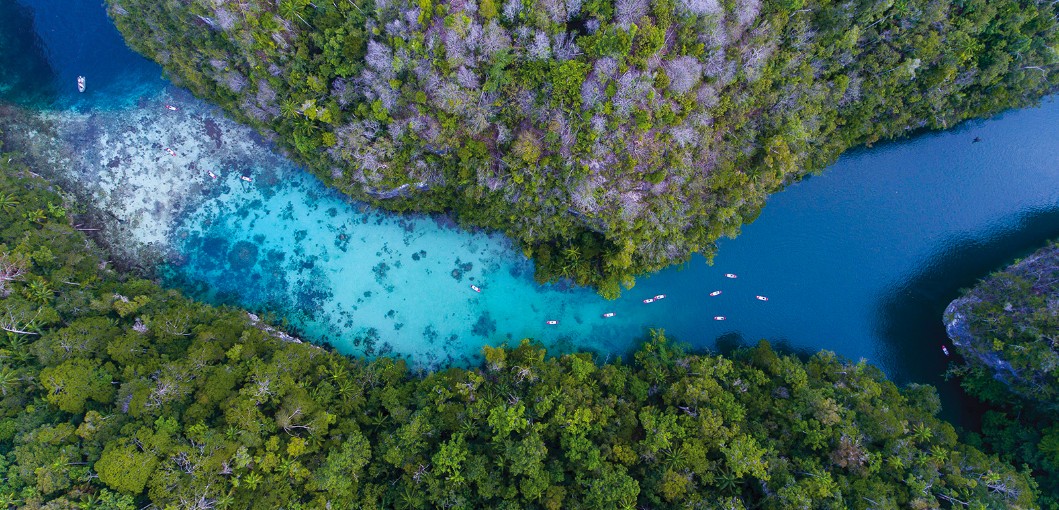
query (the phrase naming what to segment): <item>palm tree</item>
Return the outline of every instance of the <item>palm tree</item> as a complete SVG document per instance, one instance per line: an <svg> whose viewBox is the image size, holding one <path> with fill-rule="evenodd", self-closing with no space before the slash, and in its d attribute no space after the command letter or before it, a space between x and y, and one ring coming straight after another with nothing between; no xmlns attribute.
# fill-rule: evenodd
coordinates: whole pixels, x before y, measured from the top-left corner
<svg viewBox="0 0 1059 510"><path fill-rule="evenodd" d="M2 192L0 192L0 210L7 212L11 212L20 202L15 198L13 194Z"/></svg>
<svg viewBox="0 0 1059 510"><path fill-rule="evenodd" d="M15 388L19 379L15 371L5 366L0 371L0 392L3 396L7 396L9 391L13 391Z"/></svg>
<svg viewBox="0 0 1059 510"><path fill-rule="evenodd" d="M725 492L730 492L735 490L740 484L740 479L729 468L725 467L721 471L715 478L715 483L720 491Z"/></svg>
<svg viewBox="0 0 1059 510"><path fill-rule="evenodd" d="M280 108L281 115L285 118L292 118L296 117L299 113L299 106L296 100L292 98L288 98L281 103Z"/></svg>
<svg viewBox="0 0 1059 510"><path fill-rule="evenodd" d="M215 499L214 504L216 508L224 509L228 508L234 504L234 498L232 494L232 490L228 490L230 491L220 496Z"/></svg>
<svg viewBox="0 0 1059 510"><path fill-rule="evenodd" d="M292 21L295 17L308 27L311 28L311 25L301 16L300 12L303 11L308 4L308 0L281 0L279 3L279 14L285 19Z"/></svg>
<svg viewBox="0 0 1059 510"><path fill-rule="evenodd" d="M913 428L913 438L920 442L925 442L930 440L933 436L933 431L929 427L922 423L917 423Z"/></svg>

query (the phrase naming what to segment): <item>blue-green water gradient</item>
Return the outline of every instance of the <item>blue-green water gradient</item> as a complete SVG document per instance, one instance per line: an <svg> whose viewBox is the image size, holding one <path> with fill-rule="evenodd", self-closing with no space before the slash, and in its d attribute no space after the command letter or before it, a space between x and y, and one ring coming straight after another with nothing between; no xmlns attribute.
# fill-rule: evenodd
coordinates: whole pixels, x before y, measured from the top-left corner
<svg viewBox="0 0 1059 510"><path fill-rule="evenodd" d="M287 317L302 336L352 354L400 353L423 365L475 361L482 345L533 337L552 347L593 349L610 356L625 353L655 327L697 347L706 348L768 339L804 351L827 350L880 365L896 382L938 382L945 365L941 313L948 301L989 271L1059 235L1059 105L1047 100L1044 105L908 140L850 152L829 169L772 197L758 220L735 239L722 241L713 267L698 256L685 265L643 278L617 301L604 301L589 290L533 283L531 263L501 235L456 230L442 217L391 215L347 200L262 145L257 158L215 157L193 163L203 192L169 224L172 256L165 268L165 282L209 302L234 304ZM42 109L95 109L98 117L119 116L166 88L156 66L125 49L97 3L0 0L0 31L17 31L32 63L15 70L23 76L0 97L23 102L34 87L48 93L27 103ZM71 85L88 68L90 93L78 95ZM178 113L205 107L188 97ZM209 134L189 131L180 135L193 141ZM667 298L648 305L641 301L659 293ZM202 169L217 169L217 181L204 176ZM115 137L109 143L137 143Z"/></svg>

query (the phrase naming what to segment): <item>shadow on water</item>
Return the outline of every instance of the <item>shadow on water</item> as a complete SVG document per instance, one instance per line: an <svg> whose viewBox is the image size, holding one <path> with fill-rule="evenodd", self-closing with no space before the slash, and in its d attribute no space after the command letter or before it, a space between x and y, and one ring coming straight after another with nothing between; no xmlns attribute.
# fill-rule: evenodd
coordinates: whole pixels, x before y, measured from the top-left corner
<svg viewBox="0 0 1059 510"><path fill-rule="evenodd" d="M732 356L735 352L756 347L763 341L768 343L772 350L779 354L793 356L805 362L820 351L815 349L797 345L786 338L776 338L748 340L745 336L737 332L729 332L716 338L714 348L706 351L713 352L726 356ZM858 360L850 360L855 362Z"/></svg>
<svg viewBox="0 0 1059 510"><path fill-rule="evenodd" d="M56 94L52 85L55 73L50 64L42 41L38 35L35 25L33 10L13 0L0 0L0 100L13 102L21 105L37 104L49 101Z"/></svg>
<svg viewBox="0 0 1059 510"><path fill-rule="evenodd" d="M964 392L957 381L945 381L943 377L947 359L940 354L940 345L949 343L942 317L946 306L959 295L961 290L974 286L979 279L1010 264L1014 259L1024 256L1039 248L1045 240L1059 237L1059 209L1025 213L1009 228L976 238L954 238L943 244L946 248L935 255L915 274L883 300L877 316L878 336L886 340L891 350L891 358L910 364L897 373L902 376L894 382L903 385L911 381L936 385L947 405L941 412L943 418L972 430L979 429L983 407ZM929 339L932 345L922 346L923 339Z"/></svg>

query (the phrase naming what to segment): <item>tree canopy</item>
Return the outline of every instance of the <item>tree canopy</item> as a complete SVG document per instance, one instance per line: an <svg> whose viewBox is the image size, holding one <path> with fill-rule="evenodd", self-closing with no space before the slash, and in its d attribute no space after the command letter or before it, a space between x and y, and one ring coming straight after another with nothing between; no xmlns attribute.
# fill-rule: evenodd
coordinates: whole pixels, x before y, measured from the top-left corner
<svg viewBox="0 0 1059 510"><path fill-rule="evenodd" d="M483 365L423 374L397 358L354 359L285 338L246 311L202 305L148 281L111 269L105 254L75 228L74 204L4 156L0 166L0 260L5 261L0 307L0 502L2 508L252 508L642 508L1033 508L1037 497L1034 481L1026 474L958 440L954 427L934 417L940 406L934 388L917 385L898 388L873 367L822 352L806 360L776 352L766 343L725 356L689 353L656 331L628 361L599 362L590 352L552 356L531 341L486 350Z"/></svg>
<svg viewBox="0 0 1059 510"><path fill-rule="evenodd" d="M693 252L713 254L715 241L757 217L768 194L830 163L844 149L921 130L951 127L962 120L1028 104L1059 86L1059 3L1030 0L546 0L359 0L309 1L112 0L109 11L131 47L161 63L174 80L277 139L294 156L331 185L359 199L396 210L451 211L463 224L504 230L534 258L540 281L568 278L614 297L638 275L688 259Z"/></svg>
<svg viewBox="0 0 1059 510"><path fill-rule="evenodd" d="M980 434L971 438L973 442L1013 463L1031 465L1043 489L1042 506L1059 509L1059 376L1056 372L1059 359L1059 244L1051 243L1032 254L987 277L950 304L944 315L949 334L962 358L950 368L950 375L960 378L964 388L988 405L983 420Z"/></svg>

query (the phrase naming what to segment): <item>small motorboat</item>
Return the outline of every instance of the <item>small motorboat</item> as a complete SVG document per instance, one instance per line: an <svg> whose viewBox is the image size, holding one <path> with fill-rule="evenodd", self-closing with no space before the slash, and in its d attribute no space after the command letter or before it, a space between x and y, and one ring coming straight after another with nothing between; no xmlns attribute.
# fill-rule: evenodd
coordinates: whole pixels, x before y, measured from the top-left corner
<svg viewBox="0 0 1059 510"><path fill-rule="evenodd" d="M653 298L648 298L643 300L643 303L648 304L652 303L656 300Z"/></svg>
<svg viewBox="0 0 1059 510"><path fill-rule="evenodd" d="M727 273L726 272L725 277L732 279L734 279L738 277L736 274L731 273Z"/></svg>
<svg viewBox="0 0 1059 510"><path fill-rule="evenodd" d="M217 179L218 177L215 173L209 170L207 172L210 178L211 177L213 179Z"/></svg>
<svg viewBox="0 0 1059 510"><path fill-rule="evenodd" d="M717 290L710 293L709 296L714 297L719 295L723 293L722 292L721 290Z"/></svg>
<svg viewBox="0 0 1059 510"><path fill-rule="evenodd" d="M615 313L613 312L609 312L602 314L602 317L605 318L610 318L615 316Z"/></svg>
<svg viewBox="0 0 1059 510"><path fill-rule="evenodd" d="M761 301L768 301L769 299L768 297L759 295L756 295L755 298Z"/></svg>
<svg viewBox="0 0 1059 510"><path fill-rule="evenodd" d="M170 155L174 157L178 155L170 148L166 147L164 150Z"/></svg>
<svg viewBox="0 0 1059 510"><path fill-rule="evenodd" d="M470 287L473 291L480 293L481 291L481 289L477 286L473 284L471 284Z"/></svg>
<svg viewBox="0 0 1059 510"><path fill-rule="evenodd" d="M557 325L558 323L558 321L554 320L550 320L546 321L547 326L548 325Z"/></svg>
<svg viewBox="0 0 1059 510"><path fill-rule="evenodd" d="M166 103L165 108L171 111L177 111L178 109L177 107L167 104Z"/></svg>
<svg viewBox="0 0 1059 510"><path fill-rule="evenodd" d="M715 316L712 318L716 321L723 321L727 318L724 316Z"/></svg>
<svg viewBox="0 0 1059 510"><path fill-rule="evenodd" d="M942 351L945 356L950 356L950 352L949 351L945 345L942 345L941 348Z"/></svg>
<svg viewBox="0 0 1059 510"><path fill-rule="evenodd" d="M666 298L666 295L664 294L660 294L655 296L654 295L654 300L661 300Z"/></svg>
<svg viewBox="0 0 1059 510"><path fill-rule="evenodd" d="M86 89L86 80L84 76L78 76L77 79L77 87L79 92L83 93Z"/></svg>
<svg viewBox="0 0 1059 510"><path fill-rule="evenodd" d="M249 183L253 181L252 180L250 177L246 176L240 176L240 179L244 181Z"/></svg>

